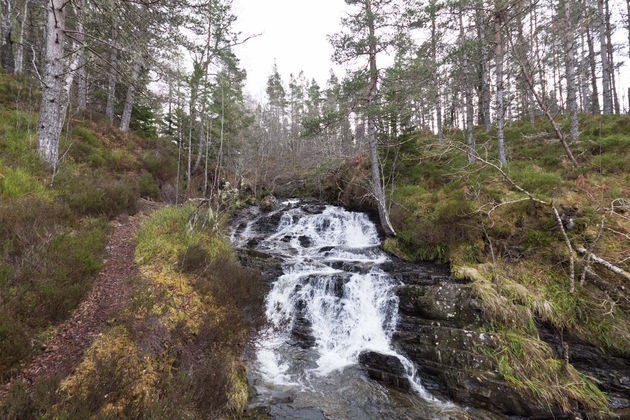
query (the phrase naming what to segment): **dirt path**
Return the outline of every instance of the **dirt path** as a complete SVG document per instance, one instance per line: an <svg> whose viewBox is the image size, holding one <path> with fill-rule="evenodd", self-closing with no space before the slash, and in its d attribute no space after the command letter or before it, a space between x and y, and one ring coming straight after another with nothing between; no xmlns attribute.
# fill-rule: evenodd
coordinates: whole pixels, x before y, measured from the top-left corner
<svg viewBox="0 0 630 420"><path fill-rule="evenodd" d="M21 380L26 382L29 386L35 383L38 379L55 375L59 377L67 377L80 361L85 351L97 335L102 332L108 321L124 306L131 294L131 288L127 280L137 275L139 271L134 261L135 235L142 220L162 205L144 200L139 200L139 213L133 216L120 216L112 222L113 230L107 248L106 259L92 289L70 318L57 327L57 335L47 343L44 352L35 357L28 366L24 368L19 376L13 379L11 383ZM0 402L5 398L10 383L0 388Z"/></svg>

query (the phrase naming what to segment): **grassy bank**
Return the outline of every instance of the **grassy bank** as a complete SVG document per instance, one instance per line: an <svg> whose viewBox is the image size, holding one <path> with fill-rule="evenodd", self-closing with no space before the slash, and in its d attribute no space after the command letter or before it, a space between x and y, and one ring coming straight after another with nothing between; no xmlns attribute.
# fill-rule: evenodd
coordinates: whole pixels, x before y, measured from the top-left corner
<svg viewBox="0 0 630 420"><path fill-rule="evenodd" d="M579 284L586 262L576 254L576 293L570 293L569 255L565 241L551 207L534 202L512 185L496 168L479 161L470 165L463 147L465 136L461 131L449 131L444 146L430 133L415 133L402 136L400 148L390 150L384 160L388 170L394 169L391 217L398 236L385 242L386 249L407 260L434 260L450 263L454 275L471 280L473 290L481 302L486 322L479 329L496 334L500 346L495 349L478 349L492 355L502 376L511 384L527 393L544 405L556 405L568 411L576 401L586 409L605 410L608 403L594 381L563 362L548 344L538 339L541 325L595 345L605 354L630 357L630 311L627 280L593 263L583 284ZM626 270L630 270L630 220L630 118L625 116L582 116L580 140L570 145L581 166L575 170L565 158L561 144L553 138L550 124L540 119L534 128L524 121L519 121L505 131L509 163L503 169L507 176L538 199L552 203L560 212L573 245L591 249L594 253ZM327 183L327 194L353 207L368 208L372 205L363 199L369 185L368 161L360 157L346 163ZM496 133L476 129L477 152L485 161L496 161ZM601 230L602 215L605 221Z"/></svg>
<svg viewBox="0 0 630 420"><path fill-rule="evenodd" d="M210 229L216 222L208 212L192 204L181 207L168 207L157 211L143 223L137 238L135 257L141 276L129 280L133 292L131 301L105 332L94 341L71 377L43 381L32 396L27 396L23 389L14 388L5 408L5 414L17 418L45 416L56 418L214 418L238 416L242 412L248 396L245 369L240 360L245 343L259 320L262 297L258 274L241 267L226 238L217 230Z"/></svg>
<svg viewBox="0 0 630 420"><path fill-rule="evenodd" d="M37 90L27 82L0 75L0 202L0 382L5 382L19 371L55 332L55 326L68 317L90 289L99 271L107 242L109 230L108 220L122 213L134 214L138 197L160 198L160 187L173 177L176 163L173 151L168 143L155 139L145 139L130 133L123 134L105 125L77 119L72 120L62 135L60 149L63 157L55 174L41 163L35 152L37 119L36 106L39 100Z"/></svg>

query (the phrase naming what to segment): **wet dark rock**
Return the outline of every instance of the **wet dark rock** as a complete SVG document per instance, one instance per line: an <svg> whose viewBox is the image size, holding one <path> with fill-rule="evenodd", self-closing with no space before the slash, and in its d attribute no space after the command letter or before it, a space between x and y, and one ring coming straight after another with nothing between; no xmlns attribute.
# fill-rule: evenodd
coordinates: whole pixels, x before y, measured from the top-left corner
<svg viewBox="0 0 630 420"><path fill-rule="evenodd" d="M469 286L447 283L439 283L432 287L424 287L416 285L410 285L400 286L397 291L399 298L399 307L402 314L416 316L429 320L441 321L445 324L460 327L466 327L480 321L481 313L479 302L473 297Z"/></svg>
<svg viewBox="0 0 630 420"><path fill-rule="evenodd" d="M311 240L308 236L302 235L298 237L298 240L300 244L303 248L308 248L312 245L312 241Z"/></svg>
<svg viewBox="0 0 630 420"><path fill-rule="evenodd" d="M260 243L261 239L259 238L251 238L247 243L247 247L252 248L254 248Z"/></svg>
<svg viewBox="0 0 630 420"><path fill-rule="evenodd" d="M410 383L404 367L398 357L391 355L387 355L372 351L364 351L359 356L359 364L365 368L370 378L396 388L406 391L410 391Z"/></svg>
<svg viewBox="0 0 630 420"><path fill-rule="evenodd" d="M288 392L276 391L271 394L270 401L271 404L275 404L290 403L294 401L294 395Z"/></svg>
<svg viewBox="0 0 630 420"><path fill-rule="evenodd" d="M259 234L263 237L270 235L276 232L279 226L282 216L282 212L276 212L272 213L258 217L252 225L253 231Z"/></svg>
<svg viewBox="0 0 630 420"><path fill-rule="evenodd" d="M539 323L538 328L540 338L550 344L557 358L561 358L563 353L562 340L569 345L569 361L579 371L597 379L599 388L608 395L611 410L630 409L630 358L604 353L601 349L574 336L565 332L562 339L549 324Z"/></svg>
<svg viewBox="0 0 630 420"><path fill-rule="evenodd" d="M312 334L311 322L306 315L306 303L300 298L296 303L296 314L293 323L293 327L291 333L292 338L296 340L295 344L299 347L305 349L312 348L315 344L315 339Z"/></svg>
<svg viewBox="0 0 630 420"><path fill-rule="evenodd" d="M270 419L297 420L326 420L326 418L322 412L323 411L310 407L302 408L294 407L288 404L280 404L276 405L272 405L269 412Z"/></svg>
<svg viewBox="0 0 630 420"><path fill-rule="evenodd" d="M327 265L334 269L343 271L351 273L355 273L364 274L368 273L373 266L372 264L360 262L346 261L339 260L337 261L330 261Z"/></svg>
<svg viewBox="0 0 630 420"><path fill-rule="evenodd" d="M332 281L330 284L332 285L332 289L335 296L340 299L343 298L344 294L345 285L348 279L347 277L343 276L333 276Z"/></svg>
<svg viewBox="0 0 630 420"><path fill-rule="evenodd" d="M328 252L334 249L336 247L332 246L323 246L325 247L321 247L319 250L320 253Z"/></svg>
<svg viewBox="0 0 630 420"><path fill-rule="evenodd" d="M323 213L326 208L326 205L322 204L309 204L302 206L302 209L305 213L310 214L318 214Z"/></svg>

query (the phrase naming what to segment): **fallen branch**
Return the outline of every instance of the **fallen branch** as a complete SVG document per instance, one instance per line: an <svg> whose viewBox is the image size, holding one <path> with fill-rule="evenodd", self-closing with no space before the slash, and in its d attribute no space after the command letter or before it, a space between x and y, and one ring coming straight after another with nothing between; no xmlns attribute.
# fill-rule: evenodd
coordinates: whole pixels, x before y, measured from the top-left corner
<svg viewBox="0 0 630 420"><path fill-rule="evenodd" d="M519 185L513 180L509 176L501 167L481 157L475 152L473 152L477 160L496 169L505 179L510 185L520 192L524 194L532 201L551 208L553 212L568 249L570 268L570 291L573 295L575 291L575 267L573 247L564 227L562 220L558 211L552 202L547 202L536 197L531 193ZM469 149L465 150L455 143L454 142L453 147L461 151L468 153ZM514 200L510 202L504 202L507 204L519 202L524 200Z"/></svg>
<svg viewBox="0 0 630 420"><path fill-rule="evenodd" d="M575 270L573 250L570 240L568 237L561 218L559 213L555 206L551 205L552 208L560 229L564 238L569 253L570 271L570 293L574 294L575 290Z"/></svg>
<svg viewBox="0 0 630 420"><path fill-rule="evenodd" d="M585 280L587 272L590 268L591 261L592 257L592 251L601 237L604 229L605 219L604 213L601 218L600 228L596 237L590 246L590 250L587 250L587 256L583 272L581 276L580 285L584 285Z"/></svg>
<svg viewBox="0 0 630 420"><path fill-rule="evenodd" d="M630 281L630 274L621 268L616 266L592 253L590 253L592 261L602 266L610 271L619 275L625 278ZM577 252L581 255L587 255L589 252L585 248L579 247L581 248L577 248Z"/></svg>

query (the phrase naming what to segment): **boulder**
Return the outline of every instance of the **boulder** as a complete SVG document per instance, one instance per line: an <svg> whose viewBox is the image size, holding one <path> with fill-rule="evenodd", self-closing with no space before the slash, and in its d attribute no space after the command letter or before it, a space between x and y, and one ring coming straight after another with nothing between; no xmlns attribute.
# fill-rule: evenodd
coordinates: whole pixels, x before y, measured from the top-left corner
<svg viewBox="0 0 630 420"><path fill-rule="evenodd" d="M359 356L359 363L367 372L369 377L386 385L405 391L409 391L411 387L409 379L406 373L406 370L399 358L393 355L388 355L372 351L364 351Z"/></svg>

